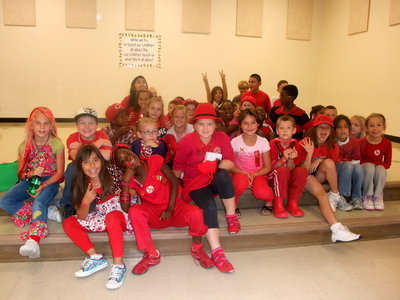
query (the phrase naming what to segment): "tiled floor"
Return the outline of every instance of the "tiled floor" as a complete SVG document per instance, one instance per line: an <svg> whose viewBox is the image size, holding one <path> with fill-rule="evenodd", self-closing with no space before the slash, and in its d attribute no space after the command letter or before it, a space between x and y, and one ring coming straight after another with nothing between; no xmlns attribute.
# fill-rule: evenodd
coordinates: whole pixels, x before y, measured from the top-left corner
<svg viewBox="0 0 400 300"><path fill-rule="evenodd" d="M190 255L162 257L162 263L141 276L135 276L129 272L123 285L119 290L109 291L104 287L109 271L101 271L87 278L81 279L74 278L73 272L79 269L80 261L12 263L0 263L0 299L136 299L309 299L400 299L400 239L381 240L352 243L278 249L231 253L227 255L237 270L232 274L222 274L215 269L205 270L194 265ZM137 260L127 258L126 263L129 270Z"/></svg>

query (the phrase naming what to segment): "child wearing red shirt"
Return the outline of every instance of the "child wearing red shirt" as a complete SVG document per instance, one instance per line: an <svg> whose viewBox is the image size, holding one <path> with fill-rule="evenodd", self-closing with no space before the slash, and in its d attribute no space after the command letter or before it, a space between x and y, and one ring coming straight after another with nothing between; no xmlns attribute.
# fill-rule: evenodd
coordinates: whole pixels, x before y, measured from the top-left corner
<svg viewBox="0 0 400 300"><path fill-rule="evenodd" d="M270 183L273 187L274 193L274 206L273 211L275 216L281 218L286 218L288 215L283 207L283 200L287 198L286 210L293 216L297 217L301 217L305 214L298 206L298 202L301 196L308 177L308 173L307 169L300 165L300 161L297 159L298 155L298 149L301 147L295 139L291 139L296 130L294 119L286 114L277 119L276 130L279 137L274 139L270 142L271 150L272 171L269 175L269 179Z"/></svg>
<svg viewBox="0 0 400 300"><path fill-rule="evenodd" d="M383 189L386 181L387 171L391 166L392 154L392 146L390 141L383 136L384 131L386 128L386 122L385 117L381 114L374 113L367 117L366 121L367 135L360 139L361 163L365 170L363 189L363 205L365 210L384 210L383 193Z"/></svg>

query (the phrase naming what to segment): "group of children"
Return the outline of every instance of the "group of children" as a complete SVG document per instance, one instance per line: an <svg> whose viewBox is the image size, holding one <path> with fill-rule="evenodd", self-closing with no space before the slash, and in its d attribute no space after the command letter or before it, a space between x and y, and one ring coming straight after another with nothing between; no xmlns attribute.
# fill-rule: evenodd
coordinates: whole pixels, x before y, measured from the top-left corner
<svg viewBox="0 0 400 300"><path fill-rule="evenodd" d="M109 125L98 131L98 113L92 108L80 108L75 117L77 131L69 136L66 142L70 163L64 172L64 147L57 135L55 118L49 109L42 107L34 108L26 123L26 138L19 148L19 181L0 201L0 207L10 215L17 226L29 225L29 230L20 235L26 242L20 249L20 255L36 258L40 256L40 241L49 234L47 220L54 211L48 207L57 193L60 183L64 179L65 185L60 203L64 215L63 228L72 241L88 256L74 276L85 277L107 267L107 260L94 247L86 232L107 232L113 256L113 263L106 285L109 290L121 287L126 275L126 267L124 263L124 232L134 232L138 249L143 251L143 258L131 271L136 274L143 274L151 267L159 263L161 255L153 243L150 228L187 227L192 239L191 254L195 262L206 268L216 267L222 272L229 273L235 271L221 247L217 206L215 196L219 196L224 206L228 233L235 234L241 230L239 219L241 215L238 205L240 196L249 188L257 199L264 201L259 214L266 216L272 213L276 218L299 217L305 215L298 204L304 188L317 198L322 215L330 225L332 241L352 241L360 238L337 220L334 211L338 208L345 211L353 209L384 210L383 189L391 158L391 144L383 135L386 125L384 115L372 114L364 121L358 116L351 119L343 115L338 115L334 107L313 107L311 118L294 103L298 93L297 87L284 80L278 83L279 96L272 106L268 95L260 90L261 80L260 75L252 74L247 82L239 82L240 95L233 101L227 100L225 74L220 71L223 87L215 87L210 91L207 75L203 74L209 102L203 103L178 97L168 103L168 113L164 115L163 99L156 95L155 89L150 90L144 77L140 75L133 80L129 96L107 108L105 115ZM41 185L34 191L27 189L33 176L41 177ZM204 235L211 251L211 257L206 253L202 241ZM323 183L328 183L330 191L326 193Z"/></svg>

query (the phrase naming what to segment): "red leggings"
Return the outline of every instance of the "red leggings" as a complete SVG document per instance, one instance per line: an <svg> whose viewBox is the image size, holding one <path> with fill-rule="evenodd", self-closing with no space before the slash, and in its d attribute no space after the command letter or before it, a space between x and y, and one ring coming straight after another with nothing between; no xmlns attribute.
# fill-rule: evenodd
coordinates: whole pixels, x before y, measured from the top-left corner
<svg viewBox="0 0 400 300"><path fill-rule="evenodd" d="M161 229L169 227L184 227L188 226L189 234L193 236L202 236L207 232L208 228L204 223L202 210L196 206L188 204L182 201L177 201L175 207L173 214L170 218L163 221L160 218L161 214L165 209L165 205L157 205L146 203L139 205L134 205L129 208L129 218L135 234L138 250L149 249L155 249L151 235L150 229Z"/></svg>
<svg viewBox="0 0 400 300"><path fill-rule="evenodd" d="M267 177L265 176L258 176L253 179L253 181L251 189L254 196L258 199L268 202L272 202L273 198L273 194L271 189L268 184ZM249 186L249 182L248 178L245 174L239 173L232 174L232 178L235 190L235 199L236 207L238 204L238 200L239 198Z"/></svg>
<svg viewBox="0 0 400 300"><path fill-rule="evenodd" d="M112 211L106 215L105 220L106 225L106 229L111 247L113 257L124 257L124 249L123 232L127 230L125 218L121 211ZM94 247L88 236L87 232L93 232L83 227L77 220L76 216L71 216L64 220L63 225L64 231L70 238L80 249L86 253L89 250Z"/></svg>
<svg viewBox="0 0 400 300"><path fill-rule="evenodd" d="M274 190L274 195L283 199L288 198L288 199L298 201L301 196L308 177L308 171L303 167L297 167L291 170L286 166L281 166L272 171L269 175L269 180Z"/></svg>

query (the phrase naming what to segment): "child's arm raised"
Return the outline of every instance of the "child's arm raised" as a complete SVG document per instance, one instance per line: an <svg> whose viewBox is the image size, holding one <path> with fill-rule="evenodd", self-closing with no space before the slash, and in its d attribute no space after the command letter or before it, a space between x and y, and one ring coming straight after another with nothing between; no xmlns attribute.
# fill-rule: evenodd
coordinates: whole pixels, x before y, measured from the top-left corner
<svg viewBox="0 0 400 300"><path fill-rule="evenodd" d="M219 73L221 77L223 92L223 99L228 99L228 93L226 81L226 76L223 71L222 69L220 72L219 70Z"/></svg>
<svg viewBox="0 0 400 300"><path fill-rule="evenodd" d="M170 183L170 196L169 203L167 209L162 212L160 217L162 221L163 220L169 219L172 215L174 210L176 199L178 195L179 182L177 178L170 168L165 164L167 163L163 163L161 170L165 176L166 176Z"/></svg>
<svg viewBox="0 0 400 300"><path fill-rule="evenodd" d="M212 103L211 92L208 80L207 73L202 73L203 81L205 85L207 97L207 101L208 103Z"/></svg>
<svg viewBox="0 0 400 300"><path fill-rule="evenodd" d="M310 138L308 137L306 137L300 144L305 150L307 154L306 157L307 158L303 161L302 166L304 167L309 171L310 171L311 165L312 156L314 151L314 145Z"/></svg>

